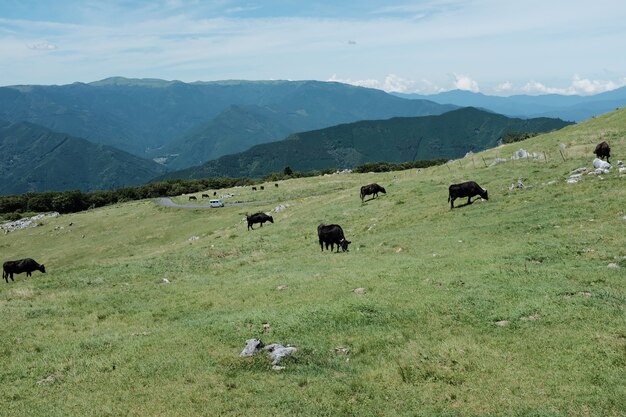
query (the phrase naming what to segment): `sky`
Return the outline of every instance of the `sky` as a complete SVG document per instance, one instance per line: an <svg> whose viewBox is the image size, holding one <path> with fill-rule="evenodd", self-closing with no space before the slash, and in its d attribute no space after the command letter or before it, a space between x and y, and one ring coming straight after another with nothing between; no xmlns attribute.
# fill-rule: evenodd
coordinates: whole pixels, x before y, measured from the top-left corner
<svg viewBox="0 0 626 417"><path fill-rule="evenodd" d="M595 94L626 86L626 0L413 0L360 1L344 0L320 1L148 0L0 0L0 86L24 84L65 84L95 81L114 76L133 78L155 78L188 82L238 79L253 80L314 80L343 82L395 92L429 94L456 89L506 96L517 94Z"/></svg>

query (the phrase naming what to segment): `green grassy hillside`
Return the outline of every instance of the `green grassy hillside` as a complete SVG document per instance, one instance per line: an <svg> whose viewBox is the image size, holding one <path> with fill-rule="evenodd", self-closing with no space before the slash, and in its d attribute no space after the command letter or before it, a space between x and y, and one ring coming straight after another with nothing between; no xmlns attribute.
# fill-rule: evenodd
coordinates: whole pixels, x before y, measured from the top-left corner
<svg viewBox="0 0 626 417"><path fill-rule="evenodd" d="M31 257L46 264L48 274L18 275L15 282L0 285L0 360L0 411L9 416L190 416L201 415L586 416L623 416L626 404L626 250L624 246L626 181L625 174L587 175L577 184L565 183L570 171L591 164L594 145L602 139L610 141L615 161L626 155L626 109L556 132L487 151L434 168L379 174L346 174L284 181L256 193L247 188L223 190L255 204L214 209L168 209L149 201L133 202L45 220L43 226L0 235L2 260ZM273 370L267 357L239 358L247 338L295 345L299 351L283 363L285 370ZM490 200L451 210L446 200L448 184L472 179L489 189ZM320 252L315 229L320 222L341 224L352 243L349 253ZM272 209L281 203L288 207L274 216L275 223L247 232L243 214ZM486 167L495 157L508 157L520 148L547 155L548 161L517 160ZM361 204L359 186L375 181L387 188L387 194ZM528 188L508 191L520 176ZM564 158L558 150L565 143Z"/></svg>
<svg viewBox="0 0 626 417"><path fill-rule="evenodd" d="M199 166L164 174L162 178L199 178L225 176L238 177L262 177L275 172L282 172L287 165L298 171L305 171L341 168L353 168L361 164L380 161L397 162L459 157L470 151L482 150L495 146L506 133L514 131L527 132L546 132L564 127L571 123L556 119L541 118L535 119L516 119L473 108L463 108L435 116L409 117L400 117L383 120L368 120L294 134L284 140L255 146L243 152L227 155Z"/></svg>

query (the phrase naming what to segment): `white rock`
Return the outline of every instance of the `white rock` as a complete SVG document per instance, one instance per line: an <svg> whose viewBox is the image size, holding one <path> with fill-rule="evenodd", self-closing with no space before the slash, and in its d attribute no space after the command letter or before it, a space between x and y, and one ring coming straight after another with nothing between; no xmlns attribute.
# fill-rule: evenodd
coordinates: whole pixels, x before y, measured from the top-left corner
<svg viewBox="0 0 626 417"><path fill-rule="evenodd" d="M284 347L279 344L272 344L265 347L264 349L269 355L273 366L277 365L280 362L284 359L290 356L298 350L294 347Z"/></svg>
<svg viewBox="0 0 626 417"><path fill-rule="evenodd" d="M243 357L247 357L252 356L259 351L264 347L264 345L262 341L258 339L248 339L247 341L246 339L246 344L245 348L241 351L240 356Z"/></svg>
<svg viewBox="0 0 626 417"><path fill-rule="evenodd" d="M598 158L595 158L592 163L594 168L596 169L599 168L605 169L609 169L613 166L611 164Z"/></svg>

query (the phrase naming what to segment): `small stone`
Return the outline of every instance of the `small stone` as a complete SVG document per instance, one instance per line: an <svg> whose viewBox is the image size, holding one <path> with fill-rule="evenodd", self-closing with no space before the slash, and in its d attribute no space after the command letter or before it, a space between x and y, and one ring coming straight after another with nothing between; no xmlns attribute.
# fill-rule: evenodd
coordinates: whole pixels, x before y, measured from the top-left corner
<svg viewBox="0 0 626 417"><path fill-rule="evenodd" d="M619 267L619 265L615 263L609 263L607 266L608 268L613 269L618 269Z"/></svg>
<svg viewBox="0 0 626 417"><path fill-rule="evenodd" d="M355 288L353 291L354 293L359 294L365 294L367 292L366 288L358 287L360 288Z"/></svg>
<svg viewBox="0 0 626 417"><path fill-rule="evenodd" d="M398 248L397 248L395 252L398 253L402 252L403 249L400 247Z"/></svg>
<svg viewBox="0 0 626 417"><path fill-rule="evenodd" d="M262 331L265 332L269 332L271 329L271 327L269 323L263 323L262 326Z"/></svg>
<svg viewBox="0 0 626 417"><path fill-rule="evenodd" d="M348 348L344 347L336 347L335 350L336 353L339 354L348 354L349 350Z"/></svg>
<svg viewBox="0 0 626 417"><path fill-rule="evenodd" d="M285 366L273 365L271 370L280 371L285 369Z"/></svg>
<svg viewBox="0 0 626 417"><path fill-rule="evenodd" d="M278 286L275 288L278 290L284 290L288 288L288 286L283 284Z"/></svg>
<svg viewBox="0 0 626 417"><path fill-rule="evenodd" d="M505 320L501 320L494 323L498 326L503 327L508 326L509 322L510 321Z"/></svg>
<svg viewBox="0 0 626 417"><path fill-rule="evenodd" d="M167 278L163 278L163 283L165 284L169 284L170 282L171 281Z"/></svg>
<svg viewBox="0 0 626 417"><path fill-rule="evenodd" d="M540 319L540 315L538 314L532 314L534 315L523 317L520 319L523 321L536 321Z"/></svg>

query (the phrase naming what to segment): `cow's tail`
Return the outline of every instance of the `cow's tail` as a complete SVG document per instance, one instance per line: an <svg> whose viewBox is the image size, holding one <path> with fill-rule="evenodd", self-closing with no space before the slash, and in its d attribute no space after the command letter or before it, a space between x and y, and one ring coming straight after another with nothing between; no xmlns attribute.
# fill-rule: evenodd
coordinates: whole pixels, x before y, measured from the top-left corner
<svg viewBox="0 0 626 417"><path fill-rule="evenodd" d="M448 197L448 202L450 202L451 198L451 197L450 193Z"/></svg>

